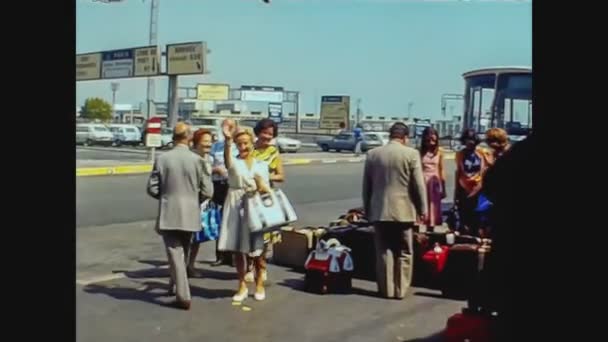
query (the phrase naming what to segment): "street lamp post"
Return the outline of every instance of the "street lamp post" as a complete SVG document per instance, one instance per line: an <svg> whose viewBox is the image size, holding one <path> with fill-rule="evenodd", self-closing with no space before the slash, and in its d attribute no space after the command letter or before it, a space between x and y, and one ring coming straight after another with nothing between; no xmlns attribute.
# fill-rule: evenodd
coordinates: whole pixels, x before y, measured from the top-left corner
<svg viewBox="0 0 608 342"><path fill-rule="evenodd" d="M116 93L119 89L119 83L115 82L112 82L111 84L112 98L112 107L113 119L116 115L116 111L115 107L116 101Z"/></svg>

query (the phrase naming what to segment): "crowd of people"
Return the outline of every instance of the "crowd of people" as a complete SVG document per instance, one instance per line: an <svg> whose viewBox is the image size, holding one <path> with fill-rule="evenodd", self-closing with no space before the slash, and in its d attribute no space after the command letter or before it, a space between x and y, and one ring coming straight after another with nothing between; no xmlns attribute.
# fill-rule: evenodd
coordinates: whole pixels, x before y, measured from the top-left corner
<svg viewBox="0 0 608 342"><path fill-rule="evenodd" d="M216 248L216 264L235 263L239 281L232 301L241 302L249 296L248 283L255 283L254 298L263 301L266 297L264 284L268 277L266 259L267 252L272 243L270 234L250 232L243 217L244 195L255 192L266 193L286 179L280 154L273 141L278 134L277 124L269 119L260 120L253 130L239 126L235 121L228 119L222 123L222 138L215 141L211 131L202 128L192 133L190 126L180 121L174 128L174 149L157 157L148 184L148 193L159 201L159 212L155 230L163 237L169 262L171 278L170 290L176 294L175 306L188 310L192 304L188 278L202 275L194 266L200 245L192 240L193 233L201 230L200 204L209 200L223 211ZM384 297L402 299L411 284L412 266L412 228L424 224L429 231L442 224L442 200L447 198L444 153L439 146L438 132L429 126L423 133L419 150L408 146L409 127L402 123L396 123L389 129L390 143L369 151L365 162L362 193L364 208L368 221L375 226L375 235L378 290ZM475 212L480 196L485 172L509 147L506 131L494 128L486 132L486 141L492 152L479 148L480 140L475 131L468 129L462 133L461 142L464 148L456 154L456 189L453 200L459 211L462 225L456 229L482 234Z"/></svg>

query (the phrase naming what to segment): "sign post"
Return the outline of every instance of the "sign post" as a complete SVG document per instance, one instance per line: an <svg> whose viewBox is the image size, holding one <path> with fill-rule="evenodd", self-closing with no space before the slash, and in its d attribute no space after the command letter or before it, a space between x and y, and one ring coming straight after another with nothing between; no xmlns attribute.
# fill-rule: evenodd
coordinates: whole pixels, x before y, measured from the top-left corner
<svg viewBox="0 0 608 342"><path fill-rule="evenodd" d="M341 124L343 123L347 129L350 128L350 96L322 96L321 102L320 125L321 129L335 130L341 128Z"/></svg>
<svg viewBox="0 0 608 342"><path fill-rule="evenodd" d="M162 147L161 130L161 124L162 122L160 117L154 117L149 119L146 128L146 138L145 145L150 148L150 161L154 162L155 158L155 147Z"/></svg>

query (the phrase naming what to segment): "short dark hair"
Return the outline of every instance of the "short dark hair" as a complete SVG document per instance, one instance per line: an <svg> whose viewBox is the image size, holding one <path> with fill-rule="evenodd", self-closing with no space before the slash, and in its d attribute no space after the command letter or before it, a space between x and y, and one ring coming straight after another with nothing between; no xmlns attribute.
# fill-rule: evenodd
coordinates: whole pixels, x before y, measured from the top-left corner
<svg viewBox="0 0 608 342"><path fill-rule="evenodd" d="M254 128L254 133L257 137L258 136L262 130L272 127L273 129L273 137L277 138L278 132L278 126L276 122L274 120L266 118L261 120L257 122L256 126Z"/></svg>
<svg viewBox="0 0 608 342"><path fill-rule="evenodd" d="M460 137L460 142L462 145L466 144L467 139L468 140L473 140L475 143L475 145L480 145L481 141L475 130L472 128L468 128L464 130L463 131Z"/></svg>
<svg viewBox="0 0 608 342"><path fill-rule="evenodd" d="M404 139L408 137L409 137L409 127L403 123L401 122L396 122L390 127L389 131L389 135L390 139Z"/></svg>

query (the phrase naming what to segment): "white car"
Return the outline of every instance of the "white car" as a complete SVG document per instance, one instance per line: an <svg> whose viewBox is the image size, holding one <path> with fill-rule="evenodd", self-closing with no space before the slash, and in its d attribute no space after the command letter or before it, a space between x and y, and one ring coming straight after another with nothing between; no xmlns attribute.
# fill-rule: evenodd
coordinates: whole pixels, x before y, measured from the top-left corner
<svg viewBox="0 0 608 342"><path fill-rule="evenodd" d="M86 146L97 144L98 145L111 145L114 139L114 135L110 132L106 126L102 124L76 124L76 143Z"/></svg>
<svg viewBox="0 0 608 342"><path fill-rule="evenodd" d="M161 149L164 148L169 148L169 149L173 147L173 130L169 128L162 128L161 133L161 145L162 143Z"/></svg>
<svg viewBox="0 0 608 342"><path fill-rule="evenodd" d="M300 149L302 144L301 141L284 136L279 136L275 139L274 140L274 144L278 147L280 152L283 153L295 153Z"/></svg>
<svg viewBox="0 0 608 342"><path fill-rule="evenodd" d="M118 146L123 145L131 145L138 146L142 138L140 131L138 127L134 125L115 124L108 125L109 130L113 133L114 137L114 145Z"/></svg>

